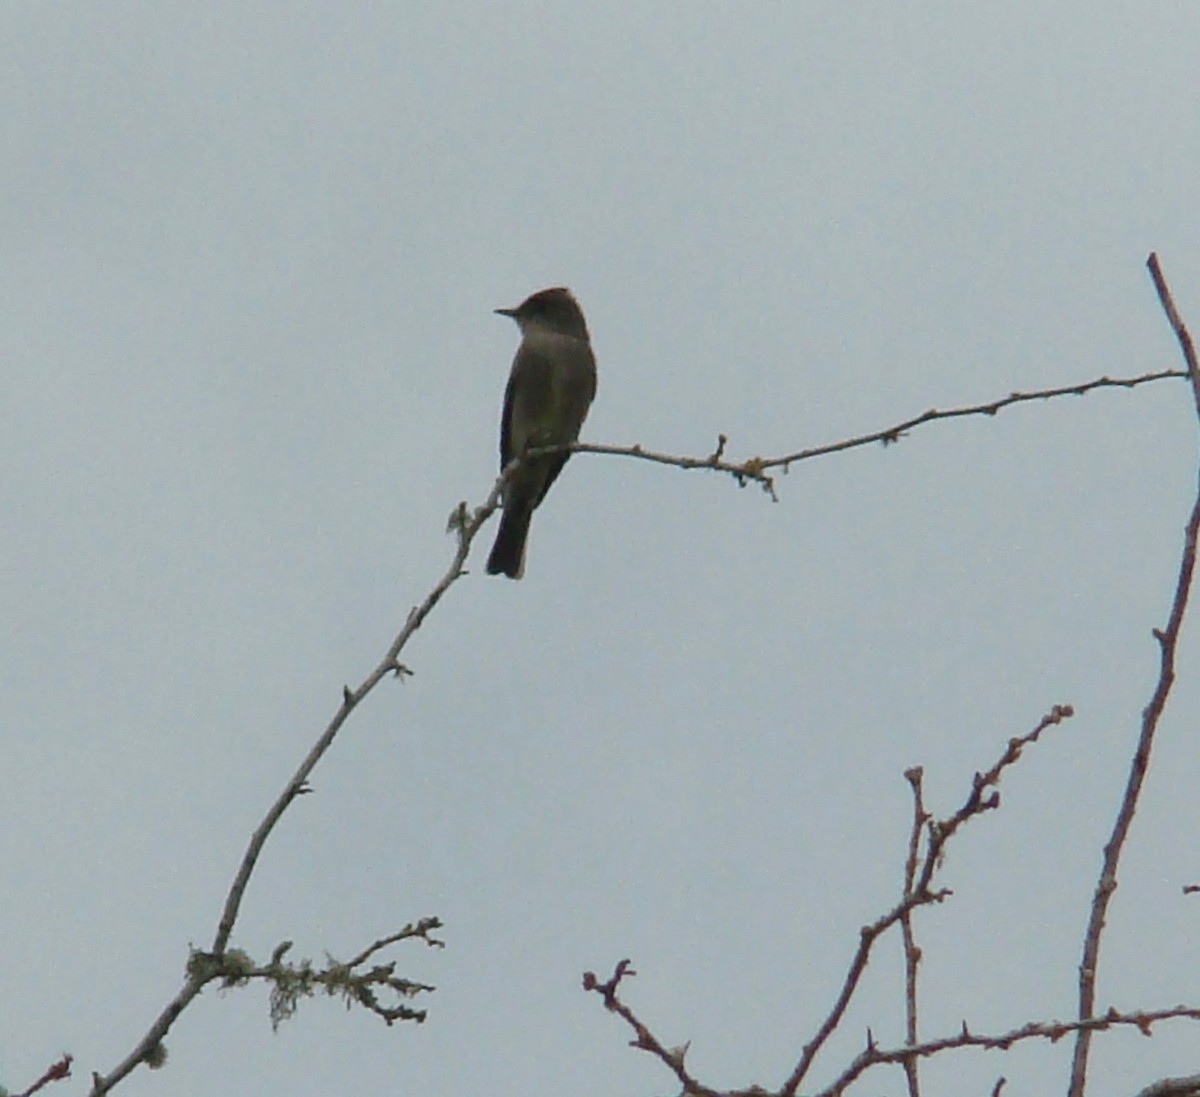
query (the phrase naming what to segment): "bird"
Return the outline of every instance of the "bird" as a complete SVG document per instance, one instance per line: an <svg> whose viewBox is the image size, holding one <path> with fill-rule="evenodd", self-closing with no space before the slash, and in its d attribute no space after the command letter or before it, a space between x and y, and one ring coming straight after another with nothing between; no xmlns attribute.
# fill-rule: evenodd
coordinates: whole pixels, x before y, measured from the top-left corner
<svg viewBox="0 0 1200 1097"><path fill-rule="evenodd" d="M530 449L575 443L597 389L596 365L583 312L571 292L563 286L536 291L516 307L495 309L495 313L514 319L522 337L514 358L504 396L500 434L500 470ZM531 517L568 459L568 451L530 458L514 470L503 489L503 510L499 529L487 562L487 572L520 580L524 571L526 540Z"/></svg>

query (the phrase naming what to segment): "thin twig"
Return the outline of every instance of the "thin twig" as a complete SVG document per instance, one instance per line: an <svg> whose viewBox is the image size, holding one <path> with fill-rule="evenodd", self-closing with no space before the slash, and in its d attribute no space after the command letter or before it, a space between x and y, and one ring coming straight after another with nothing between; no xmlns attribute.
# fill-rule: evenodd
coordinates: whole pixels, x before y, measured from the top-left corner
<svg viewBox="0 0 1200 1097"><path fill-rule="evenodd" d="M1126 787L1109 840L1104 848L1101 871L1091 905L1079 971L1078 1019L1083 1022L1094 1015L1100 943L1110 900L1118 885L1117 875L1120 859L1138 804L1141 791L1149 767L1154 739L1175 678L1176 650L1190 592L1200 528L1200 486L1187 525L1173 600L1165 629L1153 631L1160 648L1159 676L1150 699L1143 711L1140 734L1130 766ZM1159 299L1178 340L1189 371L1198 414L1200 410L1200 375L1191 338L1180 318L1155 254L1150 255L1148 265ZM1092 1029L1083 1026L1077 1030L1072 1060L1068 1097L1083 1097Z"/></svg>
<svg viewBox="0 0 1200 1097"><path fill-rule="evenodd" d="M694 469L707 469L727 473L742 486L749 482L757 483L774 501L778 501L772 477L764 471L768 464L764 459L755 457L739 462L725 460L723 454L728 440L726 435L720 434L716 448L711 454L701 457L675 455L648 450L640 445L622 446L582 443L575 443L569 446L549 447L534 452L538 454L564 451L630 457L689 470Z"/></svg>
<svg viewBox="0 0 1200 1097"><path fill-rule="evenodd" d="M374 670L354 689L344 688L342 702L322 734L269 810L252 837L228 894L211 951L219 955L228 943L248 881L267 839L287 807L305 788L309 777L354 709L387 676L405 677L411 673L399 660L400 652L450 587L466 574L464 567L472 540L485 519L498 505L503 475L497 482L483 507L456 525L460 532L457 551L447 570L422 602L410 611L405 623Z"/></svg>
<svg viewBox="0 0 1200 1097"><path fill-rule="evenodd" d="M917 1045L919 1038L917 990L918 967L921 959L921 950L916 946L912 922L912 910L904 911L900 921L905 964L905 994L906 1040L909 1045ZM910 830L908 854L905 862L904 893L906 897L912 894L918 869L921 837L930 817L923 804L923 771L921 767L914 767L904 772L913 793L913 822ZM920 1097L919 1070L918 1060L914 1057L903 1061L909 1097Z"/></svg>
<svg viewBox="0 0 1200 1097"><path fill-rule="evenodd" d="M1075 709L1069 704L1057 704L1041 718L1036 726L1026 735L1010 739L1004 752L988 771L974 776L971 791L962 807L949 819L929 822L929 847L926 852L917 886L918 891L927 887L944 854L945 845L961 825L974 816L999 807L1000 801L997 787L1004 770L1017 762L1026 746L1034 744L1047 729L1073 717Z"/></svg>
<svg viewBox="0 0 1200 1097"><path fill-rule="evenodd" d="M14 1095L14 1097L29 1097L53 1082L65 1079L71 1076L71 1069L73 1058L70 1054L64 1053L58 1060L49 1067L40 1078L19 1094Z"/></svg>
<svg viewBox="0 0 1200 1097"><path fill-rule="evenodd" d="M718 1092L699 1083L686 1068L685 1061L688 1045L667 1049L619 998L618 989L623 979L637 975L627 958L617 964L611 977L602 984L591 971L584 973L582 984L585 991L597 992L602 998L606 1008L622 1017L635 1033L635 1038L630 1043L634 1047L654 1055L673 1072L683 1088L683 1092L701 1097L718 1097Z"/></svg>
<svg viewBox="0 0 1200 1097"><path fill-rule="evenodd" d="M1028 734L1010 740L1004 752L988 771L974 776L971 790L962 807L946 820L929 820L927 846L919 870L914 871L915 882L897 906L876 921L860 930L860 941L836 1001L814 1036L804 1047L797 1064L780 1090L781 1097L794 1097L821 1048L838 1026L866 968L872 946L880 935L914 909L933 902L941 902L951 894L950 889L931 890L932 880L944 857L946 844L966 821L999 807L999 794L994 789L1004 771L1019 759L1025 746L1036 742L1045 730L1071 717L1074 710L1068 705L1055 705ZM922 1054L914 1051L913 1059Z"/></svg>
<svg viewBox="0 0 1200 1097"><path fill-rule="evenodd" d="M366 962L373 954L390 945L411 938L422 938L430 947L443 948L445 943L431 935L434 930L441 928L441 921L435 917L427 917L415 923L410 923L396 933L377 940L346 963L347 968L355 968Z"/></svg>
<svg viewBox="0 0 1200 1097"><path fill-rule="evenodd" d="M861 928L859 943L836 1001L814 1036L804 1047L798 1063L780 1090L781 1097L794 1097L800 1084L810 1068L818 1052L838 1026L866 968L872 947L881 934L901 919L905 913L919 906L934 902L942 902L952 893L947 889L932 891L920 889L905 897L891 910L874 922Z"/></svg>
<svg viewBox="0 0 1200 1097"><path fill-rule="evenodd" d="M971 1032L964 1021L961 1031L954 1035L926 1041L912 1047L907 1045L886 1049L870 1043L838 1077L814 1097L840 1097L848 1086L868 1070L881 1065L897 1064L914 1055L928 1058L952 1049L976 1048L1006 1051L1015 1044L1034 1039L1045 1039L1053 1043L1080 1030L1100 1031L1121 1027L1135 1028L1145 1035L1150 1035L1154 1025L1173 1019L1200 1021L1200 1008L1178 1006L1164 1009L1133 1012L1110 1011L1103 1016L1081 1021L1067 1022L1049 1021L1031 1022L1010 1031L998 1034L979 1034Z"/></svg>
<svg viewBox="0 0 1200 1097"><path fill-rule="evenodd" d="M1144 1035L1151 1035L1154 1026L1169 1020L1184 1019L1200 1022L1200 1008L1181 1006L1153 1010L1125 1011L1109 1010L1104 1016L1081 1021L1034 1021L1001 1033L974 1033L964 1021L958 1033L894 1048L881 1048L869 1035L867 1045L841 1073L814 1097L840 1097L852 1083L874 1067L901 1064L912 1057L929 1058L953 1050L971 1048L1006 1051L1017 1044L1032 1040L1047 1040L1054 1043L1079 1030L1100 1031L1116 1028L1135 1028ZM671 1069L685 1093L702 1097L746 1097L751 1094L767 1097L771 1092L757 1085L731 1091L719 1091L702 1084L683 1065L687 1047L666 1048L619 995L619 987L624 978L635 975L629 960L621 960L610 979L603 983L590 971L583 976L583 989L600 994L607 1008L620 1016L636 1034L630 1046L649 1052ZM1186 1079L1163 1080L1138 1097L1200 1093L1200 1076ZM999 1078L992 1089L993 1097L1001 1092L1007 1079ZM777 1092L781 1097L788 1092L785 1086Z"/></svg>
<svg viewBox="0 0 1200 1097"><path fill-rule="evenodd" d="M1129 388L1164 379L1185 377L1184 372L1167 370L1126 378L1110 378L1106 376L1080 384L1027 392L1014 392L1005 397L986 403L944 410L932 409L887 429L764 461L763 468L782 466L785 470L794 462L876 443L891 444L897 442L913 429L936 421L973 416L994 416L1000 411L1015 404L1046 400L1069 395L1083 395L1096 389L1112 387Z"/></svg>
<svg viewBox="0 0 1200 1097"><path fill-rule="evenodd" d="M1083 395L1101 388L1132 388L1154 381L1188 377L1184 371L1168 370L1125 378L1103 377L1079 384L1026 392L1016 392L990 402L943 410L932 409L892 426L842 440L768 458L753 457L741 462L724 459L724 453L728 438L723 433L713 454L702 457L681 456L649 450L638 444L627 446L575 443L569 446L549 447L536 451L537 455L562 451L624 456L685 469L708 469L728 473L743 486L749 482L757 483L776 501L775 482L768 470L781 469L786 473L794 463L869 445L896 443L915 429L937 421L974 416L990 417L1013 405L1071 395Z"/></svg>

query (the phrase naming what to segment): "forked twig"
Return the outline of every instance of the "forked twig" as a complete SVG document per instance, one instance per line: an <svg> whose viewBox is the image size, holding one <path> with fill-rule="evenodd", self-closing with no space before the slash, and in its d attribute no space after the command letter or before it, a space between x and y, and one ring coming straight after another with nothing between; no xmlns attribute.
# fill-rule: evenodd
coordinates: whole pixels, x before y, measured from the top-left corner
<svg viewBox="0 0 1200 1097"><path fill-rule="evenodd" d="M654 1055L673 1072L683 1088L683 1092L701 1097L718 1097L718 1093L698 1082L687 1069L685 1063L688 1045L670 1048L662 1044L619 997L618 989L623 979L637 975L627 958L617 964L611 977L605 982L601 983L593 972L585 972L582 980L583 990L594 992L601 996L607 1009L620 1015L634 1031L636 1037L630 1042L632 1046Z"/></svg>
<svg viewBox="0 0 1200 1097"><path fill-rule="evenodd" d="M950 893L949 889L931 889L932 880L944 856L946 844L966 821L1000 806L996 787L1004 771L1020 758L1024 747L1037 741L1045 730L1074 715L1070 706L1055 705L1027 735L1011 739L996 763L986 772L974 776L971 790L962 807L944 821L933 821L925 811L919 792L920 772L912 769L905 776L915 788L915 840L911 841L904 893L898 904L875 921L861 928L858 947L834 1004L785 1082L774 1092L755 1085L735 1092L737 1097L765 1097L771 1091L778 1097L794 1097L820 1049L839 1025L866 968L873 946L880 936L920 906L943 901ZM635 1033L630 1045L654 1056L672 1071L686 1094L702 1097L722 1097L721 1092L703 1084L686 1068L687 1044L668 1048L618 995L623 980L636 974L628 959L618 962L611 977L603 983L590 970L583 975L583 989L600 995L607 1009L619 1015ZM996 1037L981 1037L964 1031L944 1040L919 1042L911 1036L916 1030L915 1001L908 1042L900 1049L879 1049L872 1040L842 1076L847 1084L870 1067L884 1063L907 1064L950 1047L990 1046L1054 1032L1057 1039L1076 1026L1051 1022L1043 1031L1032 1026ZM915 853L923 829L927 839L924 853ZM1122 1022L1111 1018L1101 1027ZM827 1093L841 1093L835 1087Z"/></svg>
<svg viewBox="0 0 1200 1097"><path fill-rule="evenodd" d="M860 942L834 1005L812 1039L804 1047L796 1066L780 1090L781 1097L794 1097L823 1045L837 1028L866 968L871 949L880 935L914 909L932 902L941 902L951 894L948 889L932 890L933 877L942 863L947 843L967 820L999 807L1000 801L996 788L1004 771L1018 761L1025 747L1037 742L1043 732L1075 715L1070 705L1055 705L1028 734L1010 740L1005 750L989 770L974 775L971 790L963 804L955 813L945 820L929 820L927 827L927 845L911 886L897 906L876 921L860 930ZM911 1059L919 1056L915 1050Z"/></svg>

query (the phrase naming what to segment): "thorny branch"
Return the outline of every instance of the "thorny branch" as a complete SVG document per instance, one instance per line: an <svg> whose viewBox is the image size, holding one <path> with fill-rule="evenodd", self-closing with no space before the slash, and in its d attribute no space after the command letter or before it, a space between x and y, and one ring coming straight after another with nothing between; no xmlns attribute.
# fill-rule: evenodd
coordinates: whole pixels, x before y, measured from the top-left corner
<svg viewBox="0 0 1200 1097"><path fill-rule="evenodd" d="M601 995L606 1008L622 1017L635 1033L635 1038L630 1042L631 1046L651 1053L670 1068L683 1087L683 1092L701 1097L717 1097L717 1092L699 1083L688 1071L685 1065L688 1044L670 1048L663 1045L620 999L617 993L621 980L636 975L629 959L618 962L611 977L601 984L593 972L585 972L582 979L584 991L593 991Z"/></svg>
<svg viewBox="0 0 1200 1097"><path fill-rule="evenodd" d="M786 474L793 463L875 444L887 445L897 443L915 429L938 421L975 416L991 417L1016 404L1047 400L1069 395L1083 395L1101 388L1132 388L1155 381L1188 377L1186 372L1175 370L1166 370L1125 378L1103 377L1079 384L1026 392L1016 392L990 402L942 410L933 409L889 427L838 441L769 458L753 457L740 462L725 459L724 454L728 439L724 434L719 435L716 451L705 457L688 457L650 451L640 445L620 446L577 443L569 447L548 447L538 453L556 452L566 449L577 452L625 456L685 469L711 469L729 474L742 486L749 482L757 483L773 500L777 500L774 478L768 470L781 469Z"/></svg>
<svg viewBox="0 0 1200 1097"><path fill-rule="evenodd" d="M946 842L963 822L972 816L999 806L998 783L1003 770L1017 761L1025 747L1034 743L1047 728L1073 716L1073 709L1069 706L1057 705L1041 719L1036 727L1024 736L1010 740L1007 748L992 768L983 774L976 774L967 801L949 820L939 823L932 820L923 803L923 768L915 767L905 772L913 794L913 818L905 867L904 894L907 899L929 884L933 870L940 864ZM909 1045L918 1046L917 974L922 952L916 944L912 924L912 906L901 914L900 921L905 962L905 993L906 1039ZM915 1053L902 1061L910 1097L920 1096L918 1057ZM923 832L927 832L928 847L923 863L920 857L920 841ZM923 882L918 884L918 871Z"/></svg>
<svg viewBox="0 0 1200 1097"><path fill-rule="evenodd" d="M504 485L520 463L516 460L500 474L483 505L470 514L462 503L451 516L449 528L458 533L457 549L449 567L424 600L410 611L405 623L374 670L355 688L343 687L341 704L306 757L280 793L252 835L225 900L210 954L217 959L225 955L247 885L267 840L290 803L307 790L308 779L353 711L384 678L409 676L412 672L398 660L402 650L452 584L467 574L465 564L472 541L484 523L499 506ZM104 1076L94 1073L90 1097L102 1097L141 1063L153 1064L162 1060L162 1041L178 1017L203 990L205 982L191 974L126 1058Z"/></svg>
<svg viewBox="0 0 1200 1097"><path fill-rule="evenodd" d="M1018 761L1025 747L1036 742L1045 730L1074 715L1070 705L1055 705L1028 734L1010 740L1005 750L993 766L983 774L975 773L971 790L963 804L953 815L944 820L929 819L926 829L926 846L912 884L896 907L860 932L860 942L834 1006L811 1041L804 1046L800 1059L780 1091L783 1097L794 1097L819 1051L838 1026L867 966L871 949L880 935L917 907L944 900L950 893L948 889L930 890L934 875L943 862L947 843L966 821L998 807L1000 802L997 786L1004 770Z"/></svg>
<svg viewBox="0 0 1200 1097"><path fill-rule="evenodd" d="M944 858L946 843L968 819L999 807L999 794L994 789L1005 769L1017 762L1025 747L1036 742L1045 730L1073 716L1071 706L1055 705L1028 734L1011 740L992 768L973 777L972 788L962 807L946 820L938 821L928 818L918 796L918 835L923 827L926 839L925 849L906 873L905 893L895 907L859 931L859 943L836 1001L811 1041L805 1045L798 1064L777 1092L780 1097L794 1097L821 1047L838 1026L866 968L872 948L880 936L919 906L942 902L952 893L947 889L932 890L932 879ZM607 1009L620 1015L636 1034L630 1045L653 1055L671 1070L682 1085L684 1093L708 1097L718 1097L718 1092L698 1081L685 1067L686 1045L670 1048L657 1038L617 994L622 980L635 974L628 959L620 961L608 981L601 983L592 971L583 975L583 989L600 994ZM911 1041L902 1050L883 1052L869 1044L872 1055L882 1055L878 1062L909 1062L932 1053L925 1049L936 1044ZM768 1092L757 1086L738 1092L742 1094L764 1094ZM864 1062L857 1073L877 1064L873 1060ZM919 781L910 770L909 781Z"/></svg>
<svg viewBox="0 0 1200 1097"><path fill-rule="evenodd" d="M906 1042L911 1045L917 1044L919 1038L917 982L921 951L916 944L912 923L912 910L908 909L902 916L900 921L905 965L905 1004ZM907 897L912 894L919 864L921 838L930 817L924 805L923 794L923 768L914 766L903 774L910 785L913 797L913 817L905 866L903 894ZM920 1097L918 1060L914 1057L903 1061L909 1097Z"/></svg>
<svg viewBox="0 0 1200 1097"><path fill-rule="evenodd" d="M1031 1022L1001 1033L976 1033L964 1022L957 1033L913 1044L890 1048L881 1047L869 1038L866 1046L827 1087L817 1092L813 1097L840 1097L851 1084L873 1067L902 1064L913 1058L929 1058L950 1050L972 1048L1007 1051L1016 1044L1032 1040L1048 1040L1051 1044L1081 1030L1102 1031L1120 1027L1135 1028L1144 1035L1150 1035L1154 1026L1169 1020L1182 1019L1200 1021L1200 1008L1178 1006L1164 1009L1121 1012L1111 1008L1104 1016L1081 1021L1061 1022L1052 1020ZM601 994L607 1008L621 1016L637 1034L630 1045L650 1052L672 1068L683 1087L683 1092L701 1097L781 1097L788 1092L786 1086L775 1092L756 1085L737 1090L718 1091L704 1085L683 1068L685 1048L666 1049L617 993L623 978L634 974L628 960L622 960L609 980L601 984L592 972L584 973L583 988ZM1138 1097L1200 1097L1200 1075L1185 1079L1165 1080L1143 1091ZM1000 1077L991 1092L996 1096L1006 1082Z"/></svg>
<svg viewBox="0 0 1200 1097"><path fill-rule="evenodd" d="M1109 904L1117 886L1118 867L1149 767L1153 742L1175 678L1176 650L1190 592L1200 528L1200 486L1186 528L1175 590L1166 628L1153 631L1161 653L1158 679L1142 717L1141 730L1130 766L1126 787L1109 839L1104 848L1101 871L1091 905L1079 971L1078 1019L1083 1022L1094 1015L1100 943ZM1200 416L1200 375L1192 339L1181 319L1155 254L1151 253L1147 264L1160 301L1178 340L1192 386L1197 412ZM1072 1059L1068 1097L1084 1097L1092 1028L1084 1026L1077 1030Z"/></svg>
<svg viewBox="0 0 1200 1097"><path fill-rule="evenodd" d="M965 1022L958 1034L928 1041L912 1046L884 1049L870 1043L833 1082L813 1097L840 1097L848 1086L870 1068L886 1064L898 1064L913 1056L927 1058L952 1049L975 1048L1006 1051L1019 1042L1042 1038L1053 1043L1072 1033L1102 1031L1120 1027L1135 1028L1144 1035L1151 1035L1152 1027L1166 1020L1181 1019L1200 1021L1200 1008L1177 1006L1165 1009L1130 1012L1108 1011L1104 1016L1080 1021L1065 1022L1051 1021L1031 1022L1002 1034L979 1034L971 1032Z"/></svg>

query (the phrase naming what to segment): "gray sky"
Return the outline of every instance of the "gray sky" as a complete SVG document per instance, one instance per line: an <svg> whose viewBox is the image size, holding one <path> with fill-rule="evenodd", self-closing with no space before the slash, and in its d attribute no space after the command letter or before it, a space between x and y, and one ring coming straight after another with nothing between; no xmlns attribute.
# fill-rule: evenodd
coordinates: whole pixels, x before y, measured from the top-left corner
<svg viewBox="0 0 1200 1097"><path fill-rule="evenodd" d="M1183 310L1199 328L1200 10L1189 4L528 4L214 3L7 4L0 22L3 429L0 433L3 797L6 962L0 969L0 1083L24 1086L65 1048L77 1057L73 1092L123 1057L178 985L189 941L205 947L249 833L337 705L343 683L360 681L451 558L445 516L459 499L481 502L495 475L498 408L517 332L490 310L560 282L578 293L593 332L601 385L584 438L704 455L725 431L731 456L780 453L1008 392L1179 365L1142 264L1158 248ZM575 458L534 521L525 582L483 576L488 529L459 584L405 653L415 678L382 687L355 717L265 851L233 942L264 958L285 937L298 955L341 956L422 914L444 918L446 951L402 950L400 970L438 985L427 1024L394 1028L322 1000L272 1035L262 989L203 996L171 1034L169 1072L135 1074L122 1093L209 1093L664 1094L673 1082L579 984L580 973L635 959L628 1000L710 1085L777 1085L834 996L862 925L895 902L909 815L905 767L924 764L931 808L947 815L1004 745L1057 701L1079 710L1006 777L1003 810L975 823L952 848L944 877L954 900L920 917L927 1036L1072 1014L1085 911L1158 657L1150 630L1164 621L1194 480L1196 426L1184 385L1164 383L928 428L905 441L796 466L774 503L717 477L608 458ZM1179 890L1199 878L1196 641L1193 628L1110 920L1098 999L1128 1009L1199 1001L1194 899ZM927 1094L1062 1091L1067 1043L996 1056L965 1052L925 1068ZM1129 1094L1156 1077L1199 1070L1194 1026L1099 1040L1092 1094ZM896 943L884 948L817 1084L872 1031L888 1043L902 1038ZM900 1093L897 1072L861 1092Z"/></svg>

